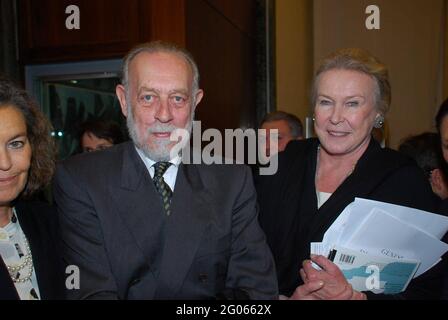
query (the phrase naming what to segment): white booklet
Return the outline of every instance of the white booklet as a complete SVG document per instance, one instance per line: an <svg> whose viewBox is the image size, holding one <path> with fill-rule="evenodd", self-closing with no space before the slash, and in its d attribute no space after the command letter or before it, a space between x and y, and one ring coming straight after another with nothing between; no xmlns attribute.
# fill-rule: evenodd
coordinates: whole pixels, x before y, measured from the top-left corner
<svg viewBox="0 0 448 320"><path fill-rule="evenodd" d="M385 256L376 256L364 254L363 253L338 246L336 246L330 253L329 257L341 270L347 280L356 291L370 291L377 294L381 293L388 294L394 294L399 293L405 290L412 279L419 266L419 261L410 259L396 259Z"/></svg>
<svg viewBox="0 0 448 320"><path fill-rule="evenodd" d="M388 213L392 216L413 226L418 229L431 235L440 240L448 230L448 217L438 214L412 208L367 199L355 198L354 202L348 205L341 213L326 232L323 239L323 243L345 242L348 237L350 237L374 209L381 209Z"/></svg>
<svg viewBox="0 0 448 320"><path fill-rule="evenodd" d="M448 251L448 244L438 240L448 231L448 217L416 209L366 199L356 198L354 202L348 205L324 234L323 241L319 243L311 243L311 253L327 256L332 249L338 247L355 253L362 262L378 261L384 264L394 262L392 266L395 273L403 272L399 281L388 282L399 283L387 288L383 293L399 292L408 285L402 280L412 273L412 277L417 277L431 268L440 261L441 256ZM411 272L406 267L410 263L417 268ZM397 265L398 262L406 262L406 265ZM386 280L391 277L386 272ZM318 269L318 265L312 265ZM386 268L387 272L392 269ZM354 277L359 281L359 277Z"/></svg>
<svg viewBox="0 0 448 320"><path fill-rule="evenodd" d="M346 242L338 243L343 247L374 256L384 256L399 259L412 259L420 261L421 264L415 276L417 277L432 267L448 249L448 245L436 238L394 217L387 212L378 208L374 208L370 214L350 237Z"/></svg>

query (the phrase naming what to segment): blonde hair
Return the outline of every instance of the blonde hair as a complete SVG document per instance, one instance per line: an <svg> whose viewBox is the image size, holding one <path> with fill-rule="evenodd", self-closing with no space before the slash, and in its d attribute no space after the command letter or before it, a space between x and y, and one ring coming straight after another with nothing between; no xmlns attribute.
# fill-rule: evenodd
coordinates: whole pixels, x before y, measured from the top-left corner
<svg viewBox="0 0 448 320"><path fill-rule="evenodd" d="M369 76L374 80L376 85L374 94L375 98L375 105L380 114L385 115L389 109L391 101L391 89L387 67L375 57L371 55L368 51L358 48L347 48L336 51L325 58L321 63L316 72L313 83L311 100L313 107L316 105L317 95L317 88L320 77L321 74L327 71L337 69L358 71Z"/></svg>

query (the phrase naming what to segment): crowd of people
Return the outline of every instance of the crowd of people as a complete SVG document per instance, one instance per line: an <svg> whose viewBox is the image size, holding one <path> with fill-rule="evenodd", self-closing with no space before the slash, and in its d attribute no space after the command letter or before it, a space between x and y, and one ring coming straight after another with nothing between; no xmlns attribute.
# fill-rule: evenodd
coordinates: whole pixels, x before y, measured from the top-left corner
<svg viewBox="0 0 448 320"><path fill-rule="evenodd" d="M116 92L131 140L125 142L119 126L106 122L89 122L83 125L80 134L81 153L56 164L55 144L50 134L51 125L27 92L9 80L0 79L0 299L252 299L313 300L440 299L448 296L448 256L410 283L404 292L389 295L355 290L335 263L324 256L311 255L310 243L320 241L330 226L355 198L365 198L419 209L444 215L448 214L448 192L446 166L448 159L448 100L441 106L436 118L437 133L420 135L404 141L399 152L381 146L372 136L372 131L383 126L391 101L391 89L387 67L371 54L361 49L342 49L326 57L317 69L312 86L312 104L315 138L304 139L302 123L298 118L285 112L268 114L259 126L268 131L278 129L278 169L275 174L253 177L250 169L244 165L184 164L179 153L172 152L177 141L169 139L176 129L192 130L195 110L205 94L200 88L198 67L190 53L175 45L158 41L138 45L123 60L123 79ZM51 183L54 203L49 204L33 200L33 194ZM64 275L67 266L75 266L79 271L79 286L67 287Z"/></svg>

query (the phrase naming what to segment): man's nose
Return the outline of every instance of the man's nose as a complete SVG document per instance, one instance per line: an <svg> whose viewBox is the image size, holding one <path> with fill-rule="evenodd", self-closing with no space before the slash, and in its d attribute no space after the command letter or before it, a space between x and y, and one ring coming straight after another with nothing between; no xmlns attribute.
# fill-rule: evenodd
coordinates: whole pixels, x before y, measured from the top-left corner
<svg viewBox="0 0 448 320"><path fill-rule="evenodd" d="M161 122L164 123L170 122L173 118L169 104L168 99L161 99L156 113L155 116L156 119Z"/></svg>

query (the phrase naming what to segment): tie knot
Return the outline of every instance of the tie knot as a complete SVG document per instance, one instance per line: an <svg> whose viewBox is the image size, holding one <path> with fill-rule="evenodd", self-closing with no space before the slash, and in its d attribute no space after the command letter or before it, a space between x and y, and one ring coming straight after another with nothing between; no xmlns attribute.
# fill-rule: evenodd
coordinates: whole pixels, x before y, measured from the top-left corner
<svg viewBox="0 0 448 320"><path fill-rule="evenodd" d="M155 170L154 177L158 179L163 177L164 174L171 164L170 162L158 162L153 165Z"/></svg>

